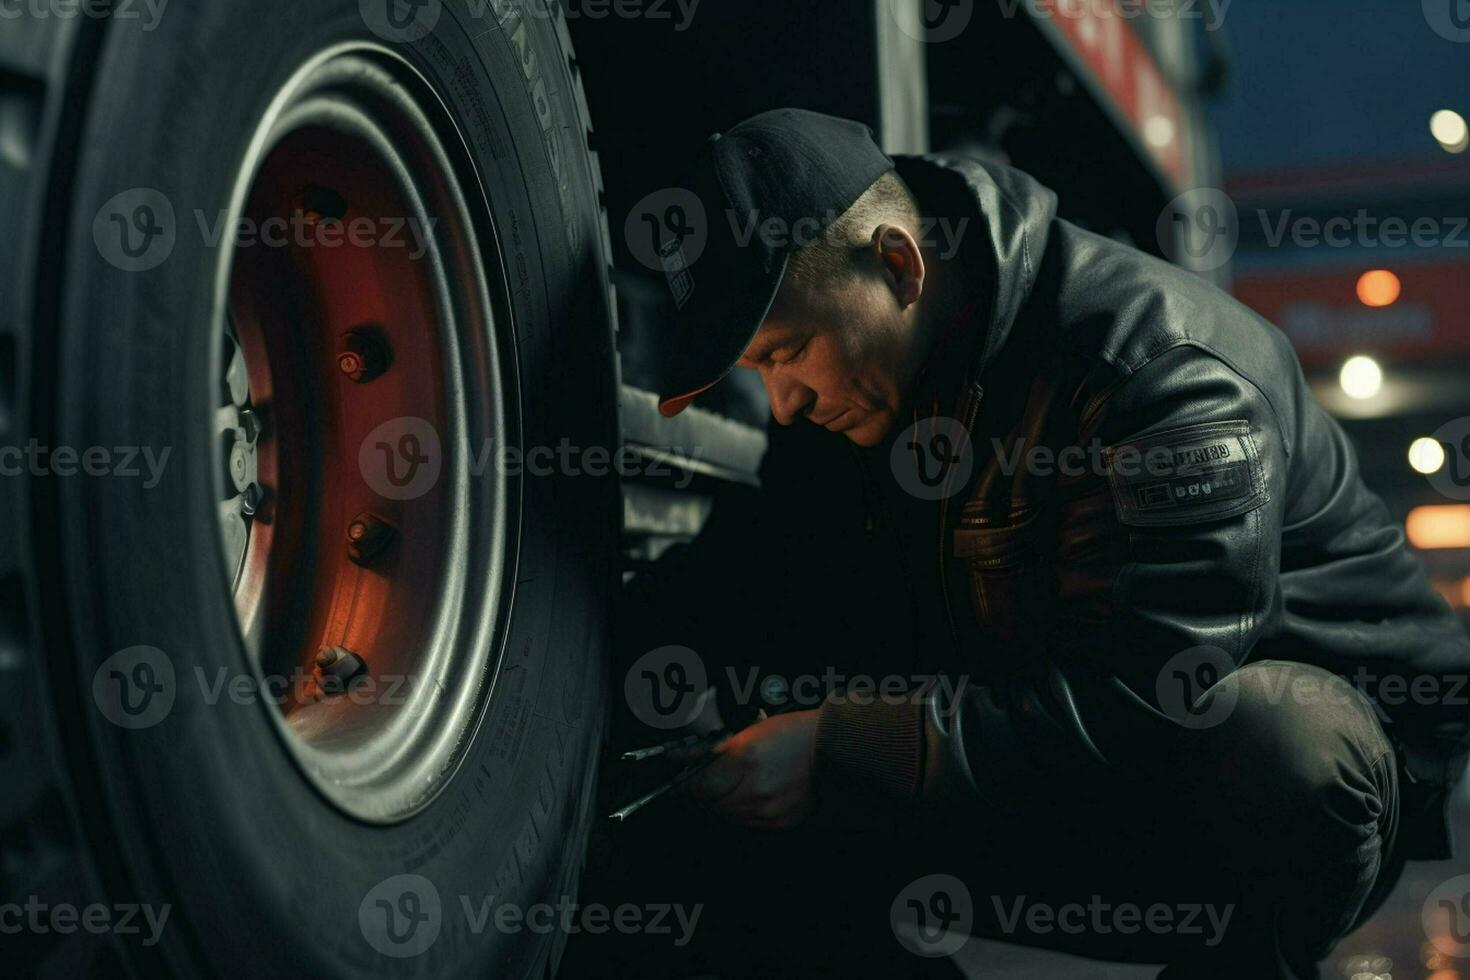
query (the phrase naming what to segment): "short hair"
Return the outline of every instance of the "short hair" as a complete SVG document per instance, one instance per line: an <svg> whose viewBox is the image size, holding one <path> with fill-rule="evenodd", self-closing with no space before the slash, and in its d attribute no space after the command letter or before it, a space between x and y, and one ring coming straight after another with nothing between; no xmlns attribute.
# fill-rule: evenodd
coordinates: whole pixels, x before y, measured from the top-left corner
<svg viewBox="0 0 1470 980"><path fill-rule="evenodd" d="M893 169L878 178L850 208L833 222L820 236L798 249L791 258L786 277L788 282L808 286L855 277L863 267L858 260L872 240L872 232L877 226L888 223L901 225L917 238L921 216L919 202L909 187Z"/></svg>

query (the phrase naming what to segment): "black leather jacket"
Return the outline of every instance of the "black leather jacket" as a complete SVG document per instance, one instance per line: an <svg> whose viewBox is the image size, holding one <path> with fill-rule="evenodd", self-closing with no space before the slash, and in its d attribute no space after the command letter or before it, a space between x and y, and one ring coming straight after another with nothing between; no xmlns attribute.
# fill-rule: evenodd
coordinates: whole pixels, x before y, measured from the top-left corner
<svg viewBox="0 0 1470 980"><path fill-rule="evenodd" d="M990 163L934 156L899 159L899 170L932 212L971 215L964 258L986 294L950 409L969 431L973 458L944 501L908 508L900 520L921 529L909 541L907 569L866 599L859 575L839 588L851 564L871 570L889 562L862 544L875 535L872 508L851 508L854 452L832 448L839 440L804 423L773 435L763 475L769 494L764 512L716 513L709 536L762 556L756 582L741 581L733 564L687 574L739 581L723 624L771 606L759 593L808 595L825 583L853 610L919 583L912 607L887 604L855 628L839 610L817 626L774 615L742 643L773 647L762 668L786 662L801 630L829 662L847 644L887 645L891 661L912 644L904 633L880 639L884 621L912 617L920 629L940 623L922 642L949 650L929 663L969 678L968 685L930 684L929 696L897 704L838 697L825 702L818 733L818 764L904 796L989 800L1024 791L1032 781L1134 764L1179 718L1159 679L1181 655L1222 668L1270 658L1311 663L1346 677L1371 698L1402 756L1412 817L1402 834L1411 857L1448 857L1442 800L1463 764L1470 731L1470 638L1406 547L1402 529L1360 479L1355 453L1340 426L1313 400L1285 335L1227 295L1192 274L1055 218L1055 195L1022 173ZM1015 465L1037 446L1069 465Z"/></svg>

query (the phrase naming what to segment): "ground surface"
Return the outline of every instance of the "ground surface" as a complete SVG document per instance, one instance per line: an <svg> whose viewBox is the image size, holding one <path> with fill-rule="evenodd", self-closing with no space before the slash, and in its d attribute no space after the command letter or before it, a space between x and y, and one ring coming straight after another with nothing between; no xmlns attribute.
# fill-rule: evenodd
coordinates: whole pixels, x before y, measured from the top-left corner
<svg viewBox="0 0 1470 980"><path fill-rule="evenodd" d="M1461 854L1454 862L1410 864L1397 888L1377 915L1366 925L1344 941L1323 969L1324 980L1425 980L1433 975L1435 980L1455 980L1470 976L1470 961L1425 961L1434 955L1434 948L1427 945L1421 914L1426 898L1440 883L1470 872L1470 785L1462 786L1455 812L1455 835ZM970 940L956 958L971 980L1154 980L1159 968L1104 964L980 940Z"/></svg>

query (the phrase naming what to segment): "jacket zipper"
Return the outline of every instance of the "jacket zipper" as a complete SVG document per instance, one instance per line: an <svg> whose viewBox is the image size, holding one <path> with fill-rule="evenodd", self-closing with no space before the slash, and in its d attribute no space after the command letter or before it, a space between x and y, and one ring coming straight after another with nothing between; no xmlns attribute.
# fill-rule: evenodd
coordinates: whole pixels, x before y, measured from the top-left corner
<svg viewBox="0 0 1470 980"><path fill-rule="evenodd" d="M953 614L948 586L946 541L948 529L948 513L951 494L950 487L954 471L952 467L946 474L942 494L939 529L938 566L939 579L947 621L956 653L960 652L960 639ZM975 422L985 394L984 388L977 382L972 382L969 403L965 411L964 426L967 436L972 435ZM969 451L974 452L973 439Z"/></svg>

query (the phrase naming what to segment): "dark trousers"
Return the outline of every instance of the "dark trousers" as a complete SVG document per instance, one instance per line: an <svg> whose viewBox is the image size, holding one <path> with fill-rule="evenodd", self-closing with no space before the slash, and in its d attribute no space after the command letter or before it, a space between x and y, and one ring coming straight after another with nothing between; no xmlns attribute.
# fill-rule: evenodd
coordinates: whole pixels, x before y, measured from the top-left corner
<svg viewBox="0 0 1470 980"><path fill-rule="evenodd" d="M682 801L660 803L605 839L582 891L584 902L702 905L692 940L630 931L572 937L562 977L958 976L946 956L969 934L1115 961L1170 964L1169 980L1224 978L1302 980L1317 976L1316 963L1383 900L1403 867L1394 850L1400 800L1396 756L1369 704L1347 684L1311 666L1275 661L1250 664L1215 686L1197 708L1203 723L1160 750L1149 771L1093 779L1059 771L1026 798L987 804L895 804L839 790L824 794L817 814L799 830L782 834L746 831L720 822Z"/></svg>

